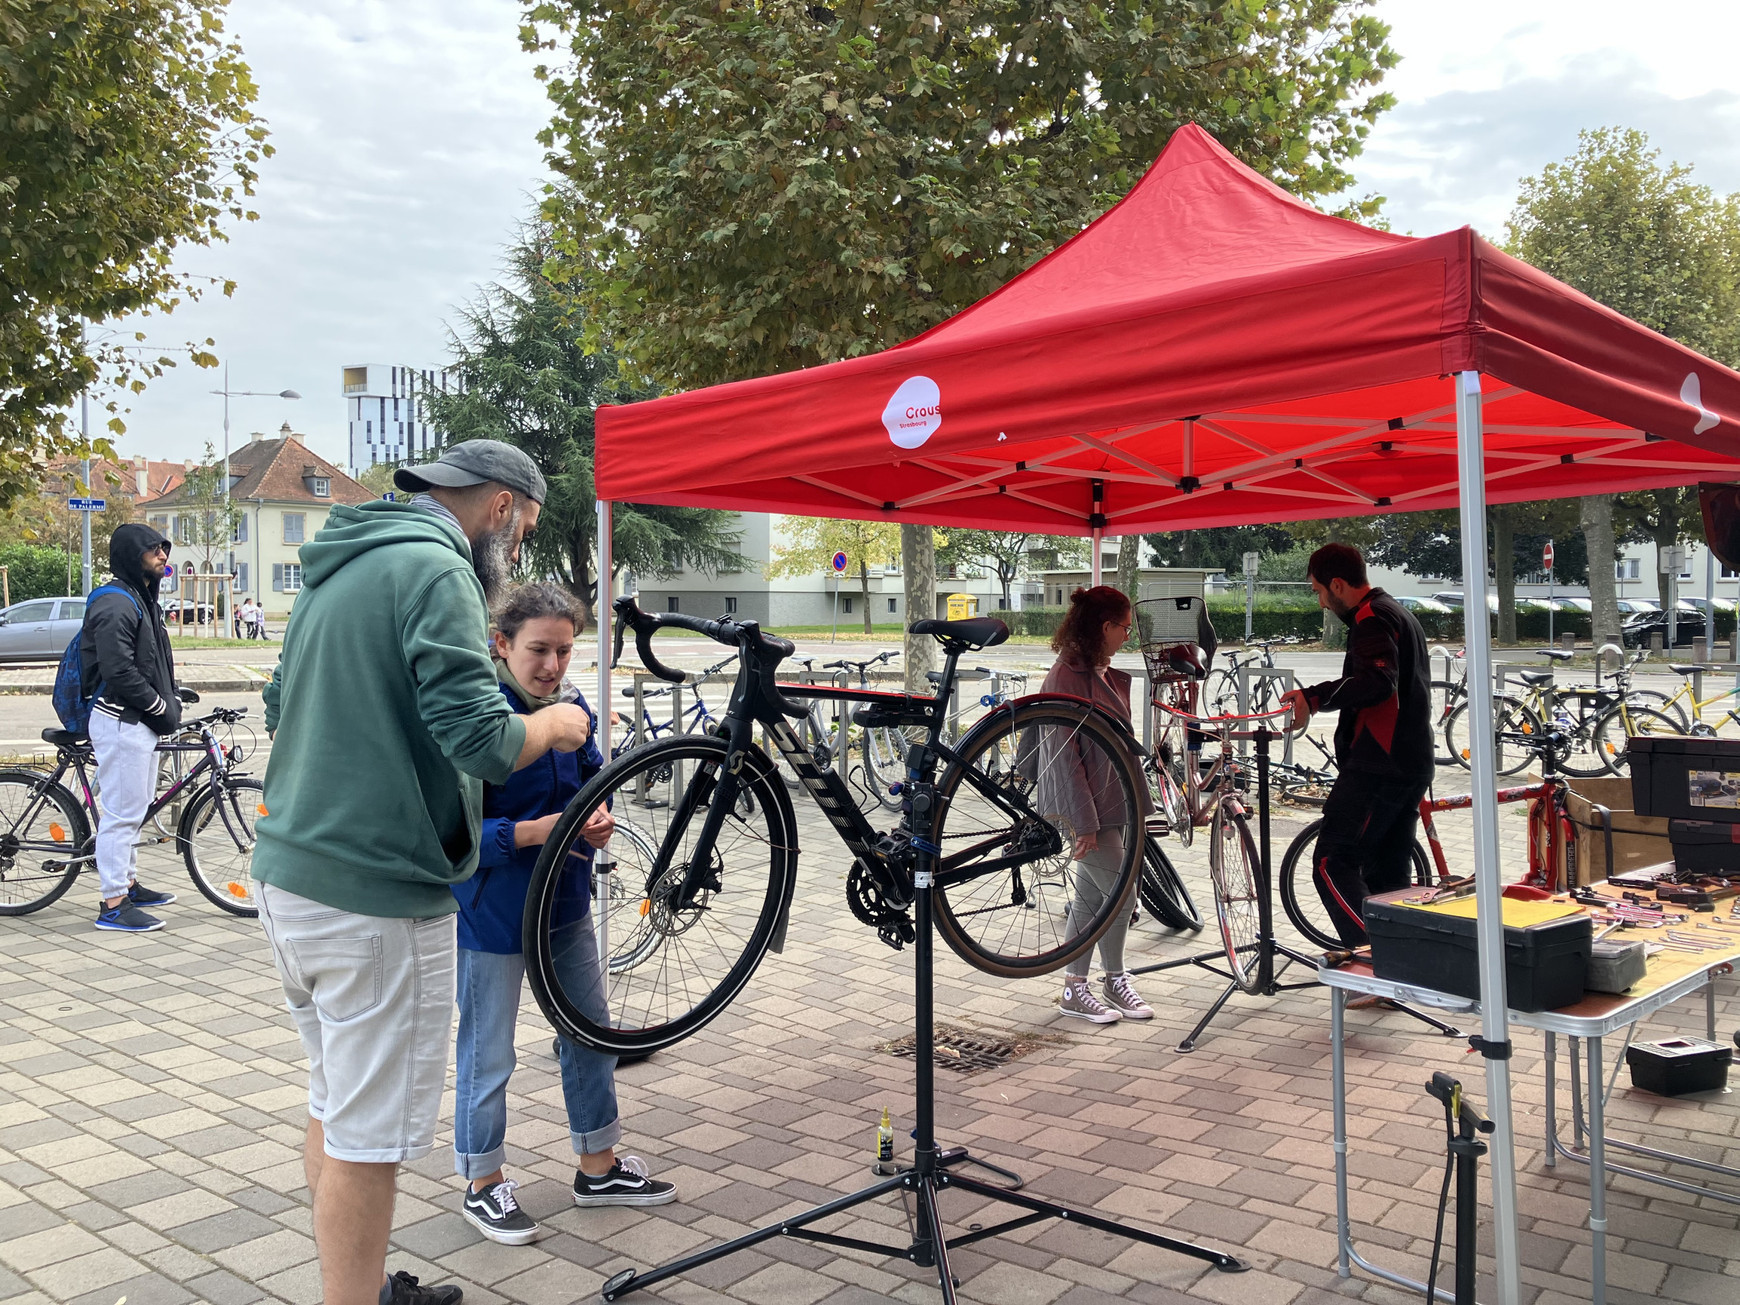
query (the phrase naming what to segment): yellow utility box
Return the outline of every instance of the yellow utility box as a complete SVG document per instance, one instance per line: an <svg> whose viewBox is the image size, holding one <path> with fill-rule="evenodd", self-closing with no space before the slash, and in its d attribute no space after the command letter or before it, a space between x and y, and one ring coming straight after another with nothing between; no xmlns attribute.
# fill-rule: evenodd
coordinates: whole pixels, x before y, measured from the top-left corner
<svg viewBox="0 0 1740 1305"><path fill-rule="evenodd" d="M977 616L977 596L957 593L947 596L947 620L961 620Z"/></svg>

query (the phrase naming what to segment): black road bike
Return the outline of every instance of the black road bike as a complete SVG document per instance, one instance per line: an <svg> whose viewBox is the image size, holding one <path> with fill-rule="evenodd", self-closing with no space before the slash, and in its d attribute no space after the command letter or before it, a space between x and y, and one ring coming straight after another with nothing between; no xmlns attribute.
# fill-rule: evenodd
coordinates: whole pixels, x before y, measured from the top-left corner
<svg viewBox="0 0 1740 1305"><path fill-rule="evenodd" d="M1140 772L1130 728L1081 698L1040 694L996 706L953 744L942 741L942 727L960 656L1005 641L1008 627L996 619L920 620L910 630L938 638L947 662L934 697L833 685L780 683L775 674L794 646L750 621L645 613L627 596L616 601L618 646L632 628L643 665L664 680L681 676L655 659L651 637L663 628L693 630L739 650L739 673L724 718L710 734L649 742L612 762L582 789L560 817L533 873L523 931L534 996L561 1033L602 1051L628 1055L667 1047L703 1027L730 1003L770 949L780 949L795 885L799 839L791 797L754 733L761 729L837 832L852 860L845 891L852 914L896 949L914 941L914 889L931 887L935 922L947 945L974 968L1005 977L1054 971L1085 954L1130 902L1145 841L1131 835L1090 916L1074 919L1076 830L1120 824L1132 835L1140 828ZM838 773L818 765L790 724L809 711L794 698L852 704L855 725L917 732L906 754L899 822L883 832L873 828ZM622 881L606 895L608 964L575 966L577 931L595 927L585 909L591 870L578 854L581 827L601 807L625 814L640 800L634 815L654 853L612 839L613 874ZM669 794L655 803L636 797L659 783Z"/></svg>

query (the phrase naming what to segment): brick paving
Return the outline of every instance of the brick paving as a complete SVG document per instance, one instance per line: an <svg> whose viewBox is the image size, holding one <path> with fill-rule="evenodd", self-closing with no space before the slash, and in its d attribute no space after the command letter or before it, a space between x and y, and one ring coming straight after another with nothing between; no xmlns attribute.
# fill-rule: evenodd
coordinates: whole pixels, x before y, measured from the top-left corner
<svg viewBox="0 0 1740 1305"><path fill-rule="evenodd" d="M305 1067L257 924L218 915L173 867L150 862L142 876L182 893L165 932L135 938L92 931L86 884L38 915L0 921L0 1303L316 1302L320 1287L299 1154L305 1116ZM1173 1047L1222 984L1193 968L1147 978L1141 988L1160 1012L1155 1022L1094 1029L1056 1017L1051 982L987 979L939 948L937 1017L961 1025L1048 1032L1056 1040L1007 1067L967 1078L938 1073L940 1136L1021 1171L1031 1191L1229 1248L1253 1265L1239 1276L1077 1227L1044 1223L954 1254L963 1300L1012 1305L1201 1299L1251 1305L1411 1299L1368 1278L1335 1276L1326 997L1320 989L1233 1000L1191 1056ZM604 1277L724 1239L867 1182L878 1112L889 1106L908 1156L912 1065L879 1049L910 1030L910 952L892 953L847 914L838 842L804 808L804 856L787 952L768 958L740 1000L700 1036L619 1073L626 1146L680 1186L681 1203L652 1210L575 1210L566 1195L573 1168L547 1027L527 997L510 1100L509 1163L526 1206L550 1234L532 1247L489 1244L460 1217L446 1125L434 1153L402 1173L389 1267L464 1285L468 1302L554 1303L593 1298ZM1350 1014L1352 1216L1365 1253L1416 1277L1424 1273L1442 1161L1440 1118L1419 1087L1434 1068L1460 1073L1481 1098L1480 1062L1402 1014ZM1610 1185L1610 1299L1728 1305L1740 1299L1740 1209L1620 1178ZM654 1289L646 1300L848 1305L938 1299L927 1269L782 1239ZM1589 1298L1586 1171L1542 1168L1540 1041L1527 1036L1515 1061L1525 1298L1548 1305ZM1666 1102L1620 1085L1609 1111L1617 1129L1646 1131L1709 1158L1740 1165L1734 1097ZM906 1211L893 1199L862 1207L840 1230L905 1242ZM1178 940L1145 919L1131 934L1131 964L1202 950L1207 938ZM1701 999L1654 1016L1645 1036L1702 1031ZM943 1198L952 1227L995 1217L958 1192ZM1441 817L1453 860L1467 862L1467 816ZM1740 1000L1727 980L1718 1006L1723 1037L1740 1024ZM1520 858L1521 815L1507 811L1501 823L1507 855ZM1180 862L1206 903L1200 846ZM1295 823L1276 820L1276 862Z"/></svg>

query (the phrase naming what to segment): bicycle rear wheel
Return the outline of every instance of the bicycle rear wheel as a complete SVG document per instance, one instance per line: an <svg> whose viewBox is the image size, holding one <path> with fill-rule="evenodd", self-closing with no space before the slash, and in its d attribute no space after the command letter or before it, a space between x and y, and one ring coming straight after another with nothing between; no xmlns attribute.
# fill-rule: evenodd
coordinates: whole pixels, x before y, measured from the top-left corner
<svg viewBox="0 0 1740 1305"><path fill-rule="evenodd" d="M862 732L862 753L866 780L882 806L890 810L898 810L901 804L901 794L892 790L904 781L905 759L908 743L902 732L894 727L878 726L865 728Z"/></svg>
<svg viewBox="0 0 1740 1305"><path fill-rule="evenodd" d="M936 927L949 947L975 968L1008 978L1051 972L1086 954L1128 903L1135 886L1144 839L1143 790L1131 742L1107 716L1076 702L1038 697L996 709L979 721L956 748L958 758L938 780L932 838L941 849L934 899ZM1114 829L1124 833L1117 865L1090 868L1073 857L1076 837Z"/></svg>
<svg viewBox="0 0 1740 1305"><path fill-rule="evenodd" d="M78 857L89 849L90 835L85 813L71 793L43 773L21 770L0 770L0 916L22 916L49 906L66 892L84 864Z"/></svg>
<svg viewBox="0 0 1740 1305"><path fill-rule="evenodd" d="M1316 844L1324 821L1320 819L1308 825L1288 846L1282 862L1280 876L1280 896L1285 915L1299 933L1314 945L1330 950L1341 950L1345 947L1316 888ZM1434 882L1431 862L1425 848L1416 840L1411 848L1412 880L1417 886Z"/></svg>
<svg viewBox="0 0 1740 1305"><path fill-rule="evenodd" d="M1605 758L1612 773L1616 775L1629 774L1629 750L1632 738L1643 736L1679 735L1683 733L1677 721L1661 712L1626 704L1610 710L1595 726L1596 747Z"/></svg>
<svg viewBox="0 0 1740 1305"><path fill-rule="evenodd" d="M250 867L255 844L254 825L266 813L261 782L238 777L224 782L222 788L203 787L188 800L177 830L177 841L192 881L206 899L227 912L249 919L259 915Z"/></svg>
<svg viewBox="0 0 1740 1305"><path fill-rule="evenodd" d="M1496 774L1507 776L1514 775L1525 769L1533 759L1541 754L1544 744L1542 723L1524 703L1510 696L1494 695L1493 702ZM1457 764L1471 769L1471 744L1468 736L1470 703L1465 698L1450 714L1445 723L1444 737Z"/></svg>
<svg viewBox="0 0 1740 1305"><path fill-rule="evenodd" d="M1456 760L1450 749L1444 733L1444 726L1450 714L1464 697L1462 683L1445 680L1432 680L1429 685L1430 725L1435 741L1435 764L1442 765L1454 764Z"/></svg>
<svg viewBox="0 0 1740 1305"><path fill-rule="evenodd" d="M535 999L559 1032L599 1051L632 1055L668 1047L695 1032L721 1013L747 982L767 951L794 887L798 838L788 798L765 753L752 746L739 775L754 801L734 801L721 826L710 860L689 882L690 859L726 763L728 744L716 736L677 736L644 746L607 766L567 805L540 857L528 892L524 936L528 976ZM606 902L609 951L603 966L581 967L582 931L593 931L590 860L577 858L584 822L608 804L636 826L637 835L611 839L616 864Z"/></svg>
<svg viewBox="0 0 1740 1305"><path fill-rule="evenodd" d="M1201 931L1204 922L1181 876L1166 854L1163 846L1154 835L1145 837L1143 863L1138 884L1138 895L1143 907L1168 927L1177 930Z"/></svg>

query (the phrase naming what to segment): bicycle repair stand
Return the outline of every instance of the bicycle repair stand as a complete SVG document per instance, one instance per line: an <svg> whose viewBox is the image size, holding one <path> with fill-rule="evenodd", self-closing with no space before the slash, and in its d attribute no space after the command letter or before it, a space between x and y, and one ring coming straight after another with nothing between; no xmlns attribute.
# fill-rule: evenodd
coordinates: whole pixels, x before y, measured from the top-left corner
<svg viewBox="0 0 1740 1305"><path fill-rule="evenodd" d="M1259 849L1256 890L1258 910L1258 970L1253 995L1272 996L1280 992L1321 986L1318 980L1290 983L1279 983L1274 959L1282 958L1282 970L1295 962L1315 968L1319 958L1289 947L1275 938L1271 889L1271 841L1269 787L1270 742L1280 734L1263 726L1252 731L1229 734L1231 738L1247 738L1255 743L1259 828ZM1150 974L1192 965L1229 979L1229 984L1175 1049L1180 1053L1192 1052L1204 1031L1230 999L1245 987L1227 968L1227 952L1223 949L1131 969L1131 976ZM1448 1037L1461 1037L1461 1031L1399 1001L1394 1008L1436 1029Z"/></svg>
<svg viewBox="0 0 1740 1305"><path fill-rule="evenodd" d="M1251 1266L1228 1254L1157 1233L1126 1227L1106 1218L1020 1193L1021 1179L1009 1171L971 1156L965 1147L940 1148L935 1139L932 889L931 856L924 854L915 878L915 1152L912 1166L857 1191L732 1240L644 1272L629 1269L612 1276L601 1287L601 1297L607 1302L781 1236L910 1260L915 1265L936 1268L943 1302L953 1305L957 1283L949 1267L948 1253L951 1242L944 1229L936 1198L941 1190L953 1187L1026 1212L986 1228L977 1226L951 1240L959 1248L1052 1218L1203 1260L1226 1273L1244 1272ZM916 1218L909 1221L913 1240L904 1247L810 1229L813 1223L894 1192L912 1192L916 1199ZM1014 1187L991 1183L955 1172L962 1164L981 1167L1014 1179Z"/></svg>
<svg viewBox="0 0 1740 1305"><path fill-rule="evenodd" d="M1449 1163L1454 1167L1456 1195L1454 1305L1476 1305L1476 1228L1478 1208L1477 1176L1478 1158L1488 1152L1487 1144L1479 1140L1479 1135L1493 1133L1495 1125L1476 1111L1464 1097L1461 1082L1442 1072L1435 1072L1424 1090L1444 1105ZM1435 1286L1444 1211L1441 1197L1432 1260L1427 1281L1429 1294L1435 1299L1443 1295ZM1443 1194L1448 1195L1448 1172Z"/></svg>

